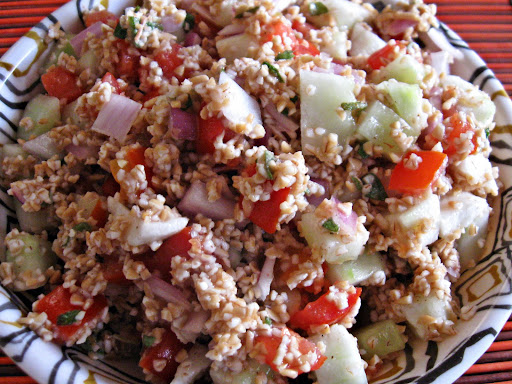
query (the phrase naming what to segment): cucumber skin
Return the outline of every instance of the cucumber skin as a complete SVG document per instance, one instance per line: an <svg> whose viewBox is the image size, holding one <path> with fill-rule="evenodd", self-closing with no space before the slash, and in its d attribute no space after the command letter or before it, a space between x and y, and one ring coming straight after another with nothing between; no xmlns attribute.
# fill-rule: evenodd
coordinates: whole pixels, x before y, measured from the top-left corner
<svg viewBox="0 0 512 384"><path fill-rule="evenodd" d="M55 97L46 95L38 95L28 103L23 114L23 118L30 118L33 123L33 128L29 130L20 125L17 134L19 139L29 140L31 136L39 136L51 130L61 118L59 99Z"/></svg>
<svg viewBox="0 0 512 384"><path fill-rule="evenodd" d="M368 325L356 331L355 335L358 341L359 348L367 352L362 357L367 360L371 359L374 355L378 355L381 359L391 353L405 349L405 343L401 333L397 325L391 320L386 320Z"/></svg>

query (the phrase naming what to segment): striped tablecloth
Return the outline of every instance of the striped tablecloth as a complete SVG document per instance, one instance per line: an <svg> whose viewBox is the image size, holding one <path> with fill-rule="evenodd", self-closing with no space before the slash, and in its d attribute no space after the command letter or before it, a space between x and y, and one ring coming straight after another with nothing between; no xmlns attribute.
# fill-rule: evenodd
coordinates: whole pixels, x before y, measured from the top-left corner
<svg viewBox="0 0 512 384"><path fill-rule="evenodd" d="M503 84L508 94L512 96L512 5L506 0L437 0L439 19L448 25L460 35L472 48L476 50ZM26 0L18 1L0 0L0 55L6 52L9 47L32 26L68 0ZM512 317L490 348L455 384L489 384L493 383L512 384ZM23 374L9 358L0 353L0 384L35 384L34 380Z"/></svg>

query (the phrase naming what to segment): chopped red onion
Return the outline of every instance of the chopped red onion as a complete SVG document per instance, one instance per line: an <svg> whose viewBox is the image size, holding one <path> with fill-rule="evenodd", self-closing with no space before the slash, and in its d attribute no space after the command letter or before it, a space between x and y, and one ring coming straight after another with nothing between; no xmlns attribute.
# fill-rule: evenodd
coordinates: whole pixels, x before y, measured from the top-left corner
<svg viewBox="0 0 512 384"><path fill-rule="evenodd" d="M103 24L100 20L89 27L85 29L72 38L70 42L76 54L80 57L82 50L84 41L88 34L91 34L99 38L102 34L102 26Z"/></svg>
<svg viewBox="0 0 512 384"><path fill-rule="evenodd" d="M246 26L242 24L229 24L218 32L218 35L226 37L240 34L244 32L246 28Z"/></svg>
<svg viewBox="0 0 512 384"><path fill-rule="evenodd" d="M274 274L273 273L274 266L276 261L276 259L267 256L263 265L256 287L258 288L259 292L256 292L259 294L258 298L264 301L270 292L270 289Z"/></svg>
<svg viewBox="0 0 512 384"><path fill-rule="evenodd" d="M91 130L93 130L114 138L121 142L125 139L142 106L139 102L134 101L127 97L115 94L112 94L109 102L104 105L94 123Z"/></svg>
<svg viewBox="0 0 512 384"><path fill-rule="evenodd" d="M230 219L234 218L234 209L237 202L233 199L228 198L224 195L217 200L212 202L208 201L208 194L206 190L206 185L200 181L195 181L190 185L183 198L178 205L178 209L188 216L194 216L197 214L201 214L212 219L217 220Z"/></svg>
<svg viewBox="0 0 512 384"><path fill-rule="evenodd" d="M186 47L188 47L196 45L200 45L202 41L201 37L196 33L194 32L190 32L185 36L184 45Z"/></svg>
<svg viewBox="0 0 512 384"><path fill-rule="evenodd" d="M15 198L21 203L24 204L26 200L23 194L20 189L15 186L10 187L10 191Z"/></svg>
<svg viewBox="0 0 512 384"><path fill-rule="evenodd" d="M162 17L161 21L162 27L164 32L171 33L178 31L182 28L182 23L178 22L177 22L175 17L171 15L166 16Z"/></svg>
<svg viewBox="0 0 512 384"><path fill-rule="evenodd" d="M441 31L437 29L432 27L428 32L423 32L419 34L421 39L425 45L427 50L432 51L444 51L449 53L453 58L457 59L461 59L464 57L463 53L456 48L451 45L445 36Z"/></svg>
<svg viewBox="0 0 512 384"><path fill-rule="evenodd" d="M281 130L283 132L287 133L288 135L293 134L298 130L299 126L298 124L278 111L276 107L273 103L268 103L264 109L273 119L277 125Z"/></svg>
<svg viewBox="0 0 512 384"><path fill-rule="evenodd" d="M416 26L419 22L415 20L403 19L395 19L390 23L385 26L383 33L391 37L395 37L397 38L401 37L404 32L409 28Z"/></svg>
<svg viewBox="0 0 512 384"><path fill-rule="evenodd" d="M25 142L22 146L25 151L35 156L46 160L49 159L55 155L59 155L61 151L58 148L56 142L47 134L49 133L44 133L31 140Z"/></svg>
<svg viewBox="0 0 512 384"><path fill-rule="evenodd" d="M313 178L310 180L320 185L324 188L324 194L323 194L319 196L311 194L312 195L307 196L307 199L309 203L315 206L319 206L322 201L330 196L330 187L329 182L323 179Z"/></svg>
<svg viewBox="0 0 512 384"><path fill-rule="evenodd" d="M172 108L170 114L168 124L169 129L172 137L177 140L195 140L197 136L197 117L196 115L182 110L178 108Z"/></svg>
<svg viewBox="0 0 512 384"><path fill-rule="evenodd" d="M69 145L65 147L65 150L70 153L71 153L76 157L81 160L85 160L91 157L95 157L97 156L99 151L99 147L97 146L89 145L91 146L79 145L69 144Z"/></svg>
<svg viewBox="0 0 512 384"><path fill-rule="evenodd" d="M202 6L197 3L193 3L190 8L194 11L198 13L201 18L207 22L218 27L221 27L216 21L208 9Z"/></svg>
<svg viewBox="0 0 512 384"><path fill-rule="evenodd" d="M151 276L151 277L144 281L144 282L148 284L154 295L168 302L183 306L188 309L191 307L189 301L182 291L168 283L159 278L155 276Z"/></svg>
<svg viewBox="0 0 512 384"><path fill-rule="evenodd" d="M334 222L340 227L340 232L348 234L352 234L356 233L357 225L357 221L358 217L355 211L351 210L351 211L348 215L345 211L338 208L338 204L341 204L337 199L333 198L335 202L335 208L332 213L332 217Z"/></svg>
<svg viewBox="0 0 512 384"><path fill-rule="evenodd" d="M196 333L200 333L203 329L204 325L210 316L210 312L202 310L198 312L192 312L187 319L187 323L183 326L182 330L186 332Z"/></svg>
<svg viewBox="0 0 512 384"><path fill-rule="evenodd" d="M429 52L429 64L435 69L438 74L444 73L449 76L450 72L450 66L451 56L448 52L442 51L437 52Z"/></svg>

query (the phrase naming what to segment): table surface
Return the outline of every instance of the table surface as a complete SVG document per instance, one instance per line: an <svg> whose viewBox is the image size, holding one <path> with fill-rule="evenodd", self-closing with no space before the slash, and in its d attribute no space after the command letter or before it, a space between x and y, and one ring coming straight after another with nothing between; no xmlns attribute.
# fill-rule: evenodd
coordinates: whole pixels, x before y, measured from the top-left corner
<svg viewBox="0 0 512 384"><path fill-rule="evenodd" d="M448 25L455 31L480 55L502 83L508 94L512 96L512 5L506 0L437 0L438 14L439 19ZM66 0L24 0L18 1L0 0L0 55L6 52L11 45L34 25L47 15L68 1ZM512 316L488 350L455 384L475 384L489 383L512 384ZM35 384L34 380L27 376L7 357L0 353L0 384Z"/></svg>

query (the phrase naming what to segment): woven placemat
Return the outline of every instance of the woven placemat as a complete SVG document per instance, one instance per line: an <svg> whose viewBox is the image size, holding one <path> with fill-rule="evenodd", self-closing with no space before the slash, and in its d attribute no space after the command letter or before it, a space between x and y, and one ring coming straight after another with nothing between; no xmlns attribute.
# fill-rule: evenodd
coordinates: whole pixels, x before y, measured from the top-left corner
<svg viewBox="0 0 512 384"><path fill-rule="evenodd" d="M507 0L437 0L438 14L439 19L448 25L462 37L473 49L477 51L504 86L508 94L512 96L512 6ZM0 0L0 55L4 54L14 42L34 25L50 13L68 1L66 0L30 0L18 1ZM455 384L512 384L512 316L489 349ZM34 380L24 374L15 364L12 360L0 352L0 384L37 384Z"/></svg>

